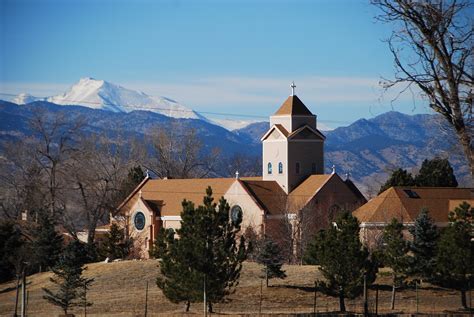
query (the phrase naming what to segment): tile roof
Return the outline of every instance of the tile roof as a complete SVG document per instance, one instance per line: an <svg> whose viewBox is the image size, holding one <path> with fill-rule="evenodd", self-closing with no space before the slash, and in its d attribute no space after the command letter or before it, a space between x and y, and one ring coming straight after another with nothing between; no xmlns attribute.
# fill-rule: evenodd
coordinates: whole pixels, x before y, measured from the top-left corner
<svg viewBox="0 0 474 317"><path fill-rule="evenodd" d="M357 217L360 222L389 222L391 219L396 218L404 222L414 222L420 211L424 208L428 209L430 215L436 223L440 223L447 222L449 212L453 205L449 202L455 200L457 201L474 200L474 190L470 188L410 187L391 187L353 212L353 215Z"/></svg>
<svg viewBox="0 0 474 317"><path fill-rule="evenodd" d="M242 180L241 183L250 195L255 199L262 209L271 214L279 214L284 211L287 197L286 193L282 189L276 181L250 180Z"/></svg>
<svg viewBox="0 0 474 317"><path fill-rule="evenodd" d="M307 203L324 185L330 178L338 174L319 174L317 175L312 175L307 178L299 185L289 194L289 200L292 206L301 206Z"/></svg>
<svg viewBox="0 0 474 317"><path fill-rule="evenodd" d="M276 112L275 111L274 115L313 115L311 112L296 95L292 95L294 96L289 96Z"/></svg>
<svg viewBox="0 0 474 317"><path fill-rule="evenodd" d="M162 201L161 208L161 216L178 215L182 212L182 202L184 199L192 201L196 206L202 204L207 186L212 186L214 201L216 204L235 180L234 178L211 178L209 179L152 179L145 183L141 190L142 197L149 205L151 200L153 205L152 209L157 206L152 201Z"/></svg>
<svg viewBox="0 0 474 317"><path fill-rule="evenodd" d="M229 188L236 180L235 178L206 178L202 179L151 179L144 183L140 190L142 198L152 210L157 210L161 208L161 216L178 215L182 212L182 201L185 199L191 201L197 206L202 205L206 190L209 185L213 191L214 202L218 203L219 199L226 193ZM243 180L258 180L262 177L250 177L248 178L240 178Z"/></svg>

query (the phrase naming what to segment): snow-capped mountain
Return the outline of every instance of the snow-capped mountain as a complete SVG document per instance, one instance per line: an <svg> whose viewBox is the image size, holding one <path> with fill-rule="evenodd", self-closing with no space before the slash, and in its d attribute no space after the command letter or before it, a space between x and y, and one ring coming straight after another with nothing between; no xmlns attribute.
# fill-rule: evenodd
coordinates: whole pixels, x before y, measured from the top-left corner
<svg viewBox="0 0 474 317"><path fill-rule="evenodd" d="M232 131L245 128L254 123L262 121L263 120L246 120L230 119L226 118L222 119L210 118L209 121L214 124L218 125L230 131Z"/></svg>
<svg viewBox="0 0 474 317"><path fill-rule="evenodd" d="M35 97L31 95L26 93L22 93L15 97L12 101L13 102L17 104L25 104L40 100L44 100L45 99Z"/></svg>
<svg viewBox="0 0 474 317"><path fill-rule="evenodd" d="M170 117L178 118L197 119L208 121L204 116L174 100L164 97L154 97L138 91L128 89L112 83L102 80L98 80L91 78L82 78L67 91L63 94L46 98L36 98L27 94L21 94L12 101L18 104L25 104L33 101L42 100L61 105L77 105L86 106L95 109L99 109L117 112L130 112L136 110L150 111Z"/></svg>

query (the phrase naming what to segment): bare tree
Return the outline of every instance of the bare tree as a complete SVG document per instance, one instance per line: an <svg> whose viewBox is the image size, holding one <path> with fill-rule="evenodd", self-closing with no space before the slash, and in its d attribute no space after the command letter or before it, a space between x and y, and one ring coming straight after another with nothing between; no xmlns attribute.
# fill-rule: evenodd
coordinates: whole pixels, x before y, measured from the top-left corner
<svg viewBox="0 0 474 317"><path fill-rule="evenodd" d="M225 160L225 164L224 169L227 176L233 177L238 170L240 177L244 177L261 176L261 157L257 157L244 154L240 153L236 153L231 156Z"/></svg>
<svg viewBox="0 0 474 317"><path fill-rule="evenodd" d="M76 144L85 122L82 118L70 119L66 116L66 112L61 111L53 115L49 114L44 111L39 110L34 112L30 122L36 141L34 154L33 158L41 169L44 181L44 186L47 190L46 201L47 207L53 216L64 211L66 203L60 193L64 188L64 183L60 182L65 179L61 177L65 172L64 168L66 161L78 151Z"/></svg>
<svg viewBox="0 0 474 317"><path fill-rule="evenodd" d="M31 212L44 208L50 210L52 215L59 215L65 210L66 202L63 194L65 185L64 179L66 162L78 151L76 145L77 139L80 134L83 124L82 119L78 118L73 119L67 118L64 112L50 113L41 110L33 111L29 124L33 132L31 136L23 138L21 142L6 142L2 144L4 156L0 158L0 184L1 192L0 196L2 212L8 217L15 218L23 211Z"/></svg>
<svg viewBox="0 0 474 317"><path fill-rule="evenodd" d="M71 196L70 204L75 207L71 209L73 214L67 213L65 221L65 225L68 231L74 236L76 226L83 224L87 231L87 241L89 244L94 242L96 229L99 224L104 223L108 223L109 212L115 209L120 202L120 195L121 186L127 176L128 168L133 162L129 161L127 153L122 152L127 148L121 146L110 140L103 137L94 136L83 140L80 144L81 152L74 156L68 163L68 182L70 182L69 192Z"/></svg>
<svg viewBox="0 0 474 317"><path fill-rule="evenodd" d="M429 100L431 108L442 115L446 119L456 132L469 165L472 179L474 175L473 125L472 119L474 64L473 35L474 31L470 1L447 1L439 0L427 1L405 0L371 0L372 4L379 8L383 12L376 18L387 23L394 23L396 27L391 36L387 41L391 52L394 58L397 72L394 79L384 81L383 86L387 89L399 84L405 85L402 91L409 89L414 85L420 89L422 96Z"/></svg>
<svg viewBox="0 0 474 317"><path fill-rule="evenodd" d="M155 128L150 134L148 142L145 142L145 146L151 145L152 153L145 151L142 152L147 156L143 158L144 166L154 172L158 177L179 178L202 178L208 176L213 172L219 153L218 149L212 149L206 153L202 143L198 138L194 130L184 130L176 124L171 124L170 128ZM153 160L148 158L153 156Z"/></svg>
<svg viewBox="0 0 474 317"><path fill-rule="evenodd" d="M44 198L47 193L43 185L42 169L35 160L30 159L35 156L35 145L36 140L30 137L24 139L21 143L10 141L2 144L4 156L0 158L0 206L3 216L12 219L17 219L22 212L45 207Z"/></svg>

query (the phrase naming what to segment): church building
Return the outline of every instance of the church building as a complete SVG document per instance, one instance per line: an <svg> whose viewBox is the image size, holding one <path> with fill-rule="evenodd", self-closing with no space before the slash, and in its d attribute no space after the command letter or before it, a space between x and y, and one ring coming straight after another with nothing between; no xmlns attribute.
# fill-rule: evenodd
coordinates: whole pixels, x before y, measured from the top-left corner
<svg viewBox="0 0 474 317"><path fill-rule="evenodd" d="M317 129L317 118L294 93L295 85L291 84L292 93L270 118L270 129L262 136L262 177L239 177L237 172L235 178L179 179L153 179L146 177L118 208L112 220L123 226L128 237L133 238L135 245L140 251L140 256L146 258L160 228L179 228L183 199L193 201L196 206L201 204L207 186L212 188L215 202L224 197L231 207L231 217L238 213L242 214L242 233L251 230L258 234L272 235L277 237L282 234L281 227L290 228L290 232L285 234L304 236L314 234L318 228L325 227L340 210L354 210L367 201L351 180L347 179L343 180L335 171L334 166L331 174L324 174L324 148L325 136Z"/></svg>

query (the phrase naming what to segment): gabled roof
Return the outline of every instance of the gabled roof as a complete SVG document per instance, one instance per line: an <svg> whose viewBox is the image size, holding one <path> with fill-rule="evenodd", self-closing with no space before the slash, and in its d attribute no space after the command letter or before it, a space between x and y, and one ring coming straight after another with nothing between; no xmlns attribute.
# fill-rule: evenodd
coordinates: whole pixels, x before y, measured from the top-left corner
<svg viewBox="0 0 474 317"><path fill-rule="evenodd" d="M280 124L275 124L262 136L261 141L265 140L274 130L276 130L285 138L287 138L290 133Z"/></svg>
<svg viewBox="0 0 474 317"><path fill-rule="evenodd" d="M140 184L124 202L120 205L119 210L128 203L131 199L140 195L142 200L147 206L147 208L160 213L161 216L174 215L179 215L182 210L182 201L185 199L192 202L197 206L203 204L203 197L205 196L207 187L210 186L213 191L214 202L218 203L219 199L226 193L229 188L236 180L235 178L206 178L202 179L148 179ZM240 178L243 180L257 180L262 178L256 177L251 177L247 178Z"/></svg>
<svg viewBox="0 0 474 317"><path fill-rule="evenodd" d="M307 178L290 193L289 196L290 203L294 206L303 206L307 204L317 193L329 180L332 177L338 176L335 174L320 174L316 175L312 175Z"/></svg>
<svg viewBox="0 0 474 317"><path fill-rule="evenodd" d="M289 96L276 112L275 111L274 115L313 115L311 112L296 95L291 95L293 96Z"/></svg>
<svg viewBox="0 0 474 317"><path fill-rule="evenodd" d="M357 217L360 222L370 223L371 222L378 222L389 223L391 219L396 218L405 223L414 221L422 209L426 208L429 212L430 217L437 223L443 223L448 222L448 217L451 207L450 202L454 200L461 201L474 201L474 193L473 189L467 188L452 188L430 187L391 187L353 212L353 215Z"/></svg>
<svg viewBox="0 0 474 317"><path fill-rule="evenodd" d="M297 129L290 134L289 133L288 139L291 139L295 137L303 131L305 130L309 130L309 131L317 136L323 140L327 139L326 138L319 130L315 129L314 129L308 125L305 125Z"/></svg>
<svg viewBox="0 0 474 317"><path fill-rule="evenodd" d="M254 199L261 208L270 214L279 214L283 212L285 207L287 196L280 186L276 181L250 180L242 180L241 183L247 191Z"/></svg>
<svg viewBox="0 0 474 317"><path fill-rule="evenodd" d="M348 187L356 196L361 202L367 202L366 198L365 197L360 191L354 183L348 178L343 182L348 186Z"/></svg>

